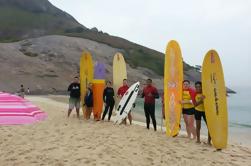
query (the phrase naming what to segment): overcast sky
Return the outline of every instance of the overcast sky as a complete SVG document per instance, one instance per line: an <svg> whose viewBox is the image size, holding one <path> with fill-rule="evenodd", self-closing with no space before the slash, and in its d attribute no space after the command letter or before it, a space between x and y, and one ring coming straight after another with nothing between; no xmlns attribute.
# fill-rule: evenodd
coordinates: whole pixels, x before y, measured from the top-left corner
<svg viewBox="0 0 251 166"><path fill-rule="evenodd" d="M210 49L216 49L221 57L224 69L226 82L229 87L240 86L251 86L251 10L251 0L178 0L174 1L168 0L105 0L50 0L54 5L70 14L77 19L80 23L89 28L96 27L100 30L116 36L122 37L131 41L148 47L160 51L164 53L168 41L174 39L178 41L181 47L184 60L191 65L201 65L205 54Z"/></svg>

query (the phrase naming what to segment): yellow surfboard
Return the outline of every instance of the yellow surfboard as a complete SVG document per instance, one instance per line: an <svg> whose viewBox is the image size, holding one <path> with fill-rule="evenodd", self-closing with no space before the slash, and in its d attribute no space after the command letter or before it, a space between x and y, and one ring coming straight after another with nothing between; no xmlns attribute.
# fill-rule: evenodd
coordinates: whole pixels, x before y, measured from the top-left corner
<svg viewBox="0 0 251 166"><path fill-rule="evenodd" d="M204 104L206 117L207 119L207 123L210 135L211 135L213 144L216 149L226 148L227 144L228 134L228 114L227 109L226 90L223 71L221 62L217 52L214 50L210 50L205 56L202 68L202 85L203 93L205 96Z"/></svg>
<svg viewBox="0 0 251 166"><path fill-rule="evenodd" d="M81 99L82 109L84 114L84 118L86 117L85 112L85 110L83 106L84 104L84 98L86 94L86 91L88 84L92 82L93 78L93 66L92 57L90 53L84 51L81 56L80 63L80 81L81 95Z"/></svg>
<svg viewBox="0 0 251 166"><path fill-rule="evenodd" d="M181 104L178 102L182 100L182 93L183 71L183 62L182 57L181 50L178 43L176 41L172 40L168 43L166 50L165 58L164 75L164 107L165 113L166 131L166 135L169 136L175 136L179 133L180 127L181 110L182 108Z"/></svg>
<svg viewBox="0 0 251 166"><path fill-rule="evenodd" d="M121 87L123 83L124 78L125 79L127 79L127 77L126 65L123 55L121 53L117 53L114 55L113 62L113 86L116 95L120 86ZM117 108L118 102L119 104L119 99L117 97L117 95L116 96L115 94L115 107Z"/></svg>

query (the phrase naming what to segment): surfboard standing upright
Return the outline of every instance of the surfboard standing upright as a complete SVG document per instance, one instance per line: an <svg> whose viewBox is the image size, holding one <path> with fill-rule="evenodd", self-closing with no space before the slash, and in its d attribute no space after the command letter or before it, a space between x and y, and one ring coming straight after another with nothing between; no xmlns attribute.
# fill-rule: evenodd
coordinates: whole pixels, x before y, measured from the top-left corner
<svg viewBox="0 0 251 166"><path fill-rule="evenodd" d="M218 149L226 148L227 144L228 134L228 115L227 108L226 89L223 71L221 62L217 52L214 50L210 50L206 55L203 62L202 71L202 86L204 97L205 95L204 104L205 110L209 132L211 136L214 147Z"/></svg>
<svg viewBox="0 0 251 166"><path fill-rule="evenodd" d="M84 116L85 117L86 117L85 112L85 110L83 106L84 104L84 98L85 96L88 83L92 82L93 78L93 66L91 54L88 52L83 52L80 61L80 82L81 96L81 100L82 108Z"/></svg>
<svg viewBox="0 0 251 166"><path fill-rule="evenodd" d="M97 62L95 65L94 79L93 82L93 101L94 99L93 105L93 109L94 119L97 120L97 121L101 119L101 117L103 106L103 93L105 85L105 65L103 63Z"/></svg>
<svg viewBox="0 0 251 166"><path fill-rule="evenodd" d="M125 79L127 79L127 77L126 65L123 55L121 53L117 53L114 55L113 62L113 86L115 93L116 94L117 94L117 92L120 86L122 86L124 78ZM118 105L120 100L117 96L118 95L115 95L115 107L116 109Z"/></svg>
<svg viewBox="0 0 251 166"><path fill-rule="evenodd" d="M179 132L180 128L180 124L181 110L182 108L180 103L178 102L182 100L182 92L183 70L183 62L181 52L179 45L176 41L173 40L168 43L168 45L166 49L165 61L164 74L164 108L165 112L166 132L167 136L176 136Z"/></svg>
<svg viewBox="0 0 251 166"><path fill-rule="evenodd" d="M114 122L114 124L119 124L126 118L128 114L131 110L134 102L135 102L136 99L138 94L139 88L140 83L138 82L134 84L126 91L126 92L120 101L118 107L116 111L116 116Z"/></svg>

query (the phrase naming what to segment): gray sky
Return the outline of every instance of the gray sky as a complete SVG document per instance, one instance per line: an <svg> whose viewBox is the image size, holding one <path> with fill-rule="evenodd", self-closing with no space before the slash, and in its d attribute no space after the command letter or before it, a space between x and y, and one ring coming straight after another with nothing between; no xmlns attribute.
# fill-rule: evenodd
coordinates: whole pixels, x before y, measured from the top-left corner
<svg viewBox="0 0 251 166"><path fill-rule="evenodd" d="M131 41L159 51L164 52L168 41L174 39L178 41L182 50L184 60L191 65L201 65L205 54L211 48L216 49L221 57L225 74L225 78L227 85L231 87L238 86L251 86L251 57L251 0L179 0L175 1L167 0L125 0L127 1L112 0L50 0L54 5L70 14L77 19L80 23L89 28L96 27L100 30L116 36L122 37Z"/></svg>

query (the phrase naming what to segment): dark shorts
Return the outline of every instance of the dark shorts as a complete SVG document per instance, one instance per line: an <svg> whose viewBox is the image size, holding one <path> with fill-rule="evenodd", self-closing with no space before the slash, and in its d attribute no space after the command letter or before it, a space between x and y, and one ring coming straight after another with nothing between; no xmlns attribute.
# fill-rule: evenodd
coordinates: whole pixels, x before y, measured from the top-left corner
<svg viewBox="0 0 251 166"><path fill-rule="evenodd" d="M93 107L93 103L91 102L87 103L89 102L85 103L86 107L91 108Z"/></svg>
<svg viewBox="0 0 251 166"><path fill-rule="evenodd" d="M206 119L205 112L195 110L195 114L193 115L195 115L195 119L200 121L202 117L203 117L203 118L205 121L206 123Z"/></svg>
<svg viewBox="0 0 251 166"><path fill-rule="evenodd" d="M182 112L182 114L190 115L194 115L195 110L193 109L195 108L185 109L183 107Z"/></svg>

